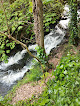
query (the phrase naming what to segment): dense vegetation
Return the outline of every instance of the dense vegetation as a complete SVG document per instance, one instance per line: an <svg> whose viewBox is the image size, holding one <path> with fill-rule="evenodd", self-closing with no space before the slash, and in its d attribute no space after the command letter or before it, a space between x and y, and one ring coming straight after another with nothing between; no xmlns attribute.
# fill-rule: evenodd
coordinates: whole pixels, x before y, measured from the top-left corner
<svg viewBox="0 0 80 106"><path fill-rule="evenodd" d="M65 53L61 59L61 60L58 66L57 66L55 71L53 72L52 70L52 76L55 76L55 80L54 77L51 81L51 79L45 84L47 85L42 94L37 98L35 98L34 94L29 100L21 101L20 101L16 104L14 105L17 106L69 106L67 105L72 106L76 106L74 105L79 106L80 104L80 57L79 59L80 55L80 51L78 51L72 46L68 46L67 50L68 51L63 53ZM31 71L31 72L27 74L22 82L21 82L22 84L32 81L37 81L41 79L42 77L41 71L38 64L37 65L36 69L35 66ZM6 98L0 103L2 103L6 106L8 105L5 103L9 103L9 99L11 102L11 94L12 94L12 98L14 93L11 93L8 97L7 95ZM72 48L75 52L72 52L71 50ZM34 101L34 102L32 105L31 102ZM20 84L20 83L18 83L18 87ZM48 73L45 74L48 75ZM76 56L75 55L76 52Z"/></svg>
<svg viewBox="0 0 80 106"><path fill-rule="evenodd" d="M77 19L77 0L74 0L70 1L69 5L70 3L70 19L71 17L70 24L70 28L69 26L70 30L70 43L77 45L78 39L78 32Z"/></svg>
<svg viewBox="0 0 80 106"><path fill-rule="evenodd" d="M72 55L69 51L67 55L68 56L62 57L62 58L59 65L56 68L55 72L53 74L55 77L55 79L51 80L50 79L47 83L47 87L41 96L34 104L34 106L54 106L52 105L57 106L76 106L74 105L79 106L80 104L80 58L79 58L80 56L76 56Z"/></svg>
<svg viewBox="0 0 80 106"><path fill-rule="evenodd" d="M56 68L56 69L53 75L55 76L55 79L51 80L47 83L48 85L48 89L46 90L45 91L42 96L42 99L39 99L41 105L44 104L47 106L48 104L50 105L54 104L55 106L66 105L66 106L69 105L75 105L73 106L77 105L76 106L80 105L80 101L79 103L80 99L79 97L80 93L80 61L79 57L73 57L75 56L70 54L72 53L68 53L67 56L66 56L62 58L60 63ZM45 97L45 103L44 101L43 97L44 99Z"/></svg>
<svg viewBox="0 0 80 106"><path fill-rule="evenodd" d="M20 101L14 105L17 106L79 106L80 104L80 49L78 50L74 50L73 45L68 45L68 48L65 49L67 49L69 48L68 52L64 51L64 54L60 61L59 65L57 66L54 72L52 70L52 76L56 76L52 80L48 80L47 84L44 80L44 83L46 83L46 87L41 95L37 98L33 95L29 100L21 101ZM1 8L0 11L0 31L1 31L7 34L9 30L10 30L10 33L13 37L27 45L27 44L34 43L35 43L35 35L33 31L33 25L34 21L32 11L32 4L31 0L9 0L5 1L4 0L3 7L0 3ZM53 25L54 27L60 18L63 11L63 9L65 2L62 0L43 0L43 14L44 18L43 20L44 34L49 33L52 28ZM25 76L22 80L18 82L18 83L9 94L4 97L5 98L0 97L0 106L12 106L10 103L12 99L15 95L15 90L22 84L28 83L31 82L35 82L41 79L45 79L48 75L50 73L46 72L47 73L42 72L41 66L37 63ZM0 61L6 60L4 61L7 62L7 56L11 51L11 50L15 48L17 42L13 41L2 34L0 34ZM71 25L70 29L71 27L72 32L70 32L72 38L73 38L79 34L78 32L80 32L80 29L77 29L77 27L80 27L79 25L75 28L74 24L75 24L77 24L77 21L74 23L74 19L76 18L77 20L77 16L76 11L75 14L72 11L72 15L71 20L72 18ZM47 64L47 57L45 53L43 55L43 51L45 51L39 47L37 50L37 57L39 58L44 69L44 71L48 71L47 70L45 64ZM74 12L75 11L74 6L76 6L71 1ZM6 18L8 19L5 19L5 15L6 13ZM70 41L72 42L74 40L73 39ZM72 53L71 50L71 49L73 49ZM74 14L76 17L74 18ZM75 43L76 42L72 43L75 44ZM80 45L78 42L77 43ZM42 58L45 57L44 59ZM8 26L7 24L8 22Z"/></svg>
<svg viewBox="0 0 80 106"><path fill-rule="evenodd" d="M10 5L9 1L5 1L3 4L4 8L4 10L1 4L0 5L1 9L0 10L0 31L2 31L6 33L8 33L8 28L10 29L10 34L18 40L19 40L24 43L26 44L31 43L35 43L34 36L33 28L33 24L34 20L33 21L32 6L32 2L28 0L16 0L11 4ZM46 1L48 0L43 0L43 5L44 15L43 13L44 18L43 23L44 21L44 31L45 33L50 31L50 26L54 25L61 16L60 12L61 14L63 10L63 4L58 0L54 1L56 0L52 0ZM1 57L0 60L2 60L2 61L7 59L7 54L10 53L11 49L13 49L14 48L16 44L15 41L13 41L4 36L5 35L0 34L1 35L0 38L0 53ZM5 19L5 15L6 13L6 18L8 19ZM5 14L4 12L5 10ZM8 22L8 26L7 25Z"/></svg>

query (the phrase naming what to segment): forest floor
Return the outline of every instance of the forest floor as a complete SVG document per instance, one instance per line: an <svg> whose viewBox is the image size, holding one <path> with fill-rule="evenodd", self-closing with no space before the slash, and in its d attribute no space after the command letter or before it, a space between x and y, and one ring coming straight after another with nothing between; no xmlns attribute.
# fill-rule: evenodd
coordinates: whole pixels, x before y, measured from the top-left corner
<svg viewBox="0 0 80 106"><path fill-rule="evenodd" d="M22 100L26 100L30 98L34 95L36 96L34 97L38 97L42 92L46 86L46 84L45 83L41 84L41 81L43 80L39 80L39 81L32 83L34 82L30 82L26 84L20 86L16 91L15 95L12 99L11 105L12 103L13 105L19 101ZM62 44L56 48L52 50L49 56L49 63L53 64L54 65L54 69L49 69L49 75L46 79L45 82L49 81L47 80L50 79L54 78L56 77L52 76L51 72L52 74L52 70L53 72L56 68L56 67L59 63L61 58L64 54L65 53L66 53L68 45L67 43L63 44ZM73 46L72 49L69 49L76 54L76 50L74 48L73 50ZM75 48L78 50L80 49L80 43L78 47Z"/></svg>

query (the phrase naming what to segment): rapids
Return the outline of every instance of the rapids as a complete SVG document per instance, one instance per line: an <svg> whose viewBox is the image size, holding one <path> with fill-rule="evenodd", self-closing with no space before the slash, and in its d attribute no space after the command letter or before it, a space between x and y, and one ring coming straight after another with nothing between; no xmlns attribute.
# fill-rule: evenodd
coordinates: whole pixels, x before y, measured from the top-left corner
<svg viewBox="0 0 80 106"><path fill-rule="evenodd" d="M0 65L0 93L2 96L6 95L8 91L12 88L13 85L17 83L17 81L23 78L25 73L29 70L27 69L31 69L32 65L34 65L33 61L32 63L33 58L28 54L26 50L22 50L22 51L17 52L15 55L8 58L8 63L1 62ZM45 50L48 56L49 54L51 50L51 49L56 48L56 46L60 44L64 37L68 28L68 24L70 19L69 12L69 6L67 5L65 5L63 15L62 13L62 18L52 31L47 35L45 36L44 40ZM30 51L32 51L35 56L36 54L36 52L35 47L38 45L29 45L29 47L28 47ZM79 15L78 19L80 16L80 11L78 11L78 17Z"/></svg>

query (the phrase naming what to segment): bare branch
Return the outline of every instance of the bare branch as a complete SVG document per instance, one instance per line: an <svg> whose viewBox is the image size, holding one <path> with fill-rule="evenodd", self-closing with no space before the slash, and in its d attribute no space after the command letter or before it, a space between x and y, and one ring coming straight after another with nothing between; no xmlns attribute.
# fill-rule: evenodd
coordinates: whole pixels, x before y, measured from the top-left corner
<svg viewBox="0 0 80 106"><path fill-rule="evenodd" d="M27 40L32 43L32 42L35 43L37 43L33 40L25 37L24 36L23 34L23 38Z"/></svg>
<svg viewBox="0 0 80 106"><path fill-rule="evenodd" d="M0 34L7 36L10 40L11 39L22 46L27 49L27 51L31 56L37 60L38 60L38 61L40 64L42 68L43 71L43 67L41 61L34 55L30 52L27 46L28 45L26 45L18 40L11 36L10 31L8 24L7 18L5 10L3 3L3 0L1 0L1 2L4 13L6 21L6 23L8 30L8 34L5 33L0 31Z"/></svg>
<svg viewBox="0 0 80 106"><path fill-rule="evenodd" d="M10 35L10 37L7 33L6 35L5 33L0 31L0 34L2 34L8 37L8 38L13 40L14 41L15 41L21 45L25 48L26 48L28 53L34 58L37 60L38 60L38 61L41 65L42 67L42 64L40 60L30 52L27 46L28 45L26 45L13 37Z"/></svg>

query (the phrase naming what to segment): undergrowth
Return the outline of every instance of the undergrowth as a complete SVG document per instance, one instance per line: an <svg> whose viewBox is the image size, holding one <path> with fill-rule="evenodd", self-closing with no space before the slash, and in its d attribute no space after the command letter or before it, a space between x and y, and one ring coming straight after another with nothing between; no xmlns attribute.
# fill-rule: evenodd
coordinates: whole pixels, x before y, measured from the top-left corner
<svg viewBox="0 0 80 106"><path fill-rule="evenodd" d="M28 100L24 101L20 101L16 104L13 106L80 106L80 54L76 55L78 54L74 55L73 53L69 52L68 52L66 56L63 56L61 60L59 65L57 66L55 71L52 73L52 77L54 74L55 78L54 80L54 77L51 81L50 79L47 83L46 82L47 86L44 90L42 94L37 98L33 97Z"/></svg>
<svg viewBox="0 0 80 106"><path fill-rule="evenodd" d="M52 74L52 76L55 76L55 80L53 77L52 81L50 78L49 81L45 84L47 85L42 94L37 98L33 95L32 98L29 99L24 101L23 100L18 102L13 106L80 106L80 51L76 51L76 55L75 53L71 51L71 48L69 48L70 50L64 55L63 56L61 59L60 63L57 67L56 65L56 69ZM27 74L29 75L25 75L25 78L30 78L25 82L24 80L23 83L34 81L32 80L36 81L40 79L42 74L40 68L41 67L37 67L33 69L32 70L32 71ZM4 103L9 103L9 99L7 99L7 102L0 102L4 104L4 105L5 106L10 106ZM37 71L39 72L36 72Z"/></svg>
<svg viewBox="0 0 80 106"><path fill-rule="evenodd" d="M33 103L33 106L79 106L80 104L80 55L75 55L77 56L70 54L72 53L68 52L67 56L62 58L59 65L56 68L56 69L53 74L55 77L55 79L51 80L50 79L47 83L48 88L46 88L40 98ZM32 106L31 104L30 106Z"/></svg>
<svg viewBox="0 0 80 106"><path fill-rule="evenodd" d="M14 86L12 90L8 92L8 93L4 98L0 97L0 104L1 102L0 106L12 106L13 105L9 104L14 96L15 96L16 92L16 91L21 85L31 82L37 81L41 79L41 77L43 74L39 64L37 62L35 66L34 64L34 67L32 69L31 68L29 72L27 72L22 80L18 81L17 85ZM1 105L1 104L2 104L3 105ZM20 106L20 105L19 104L19 106Z"/></svg>

